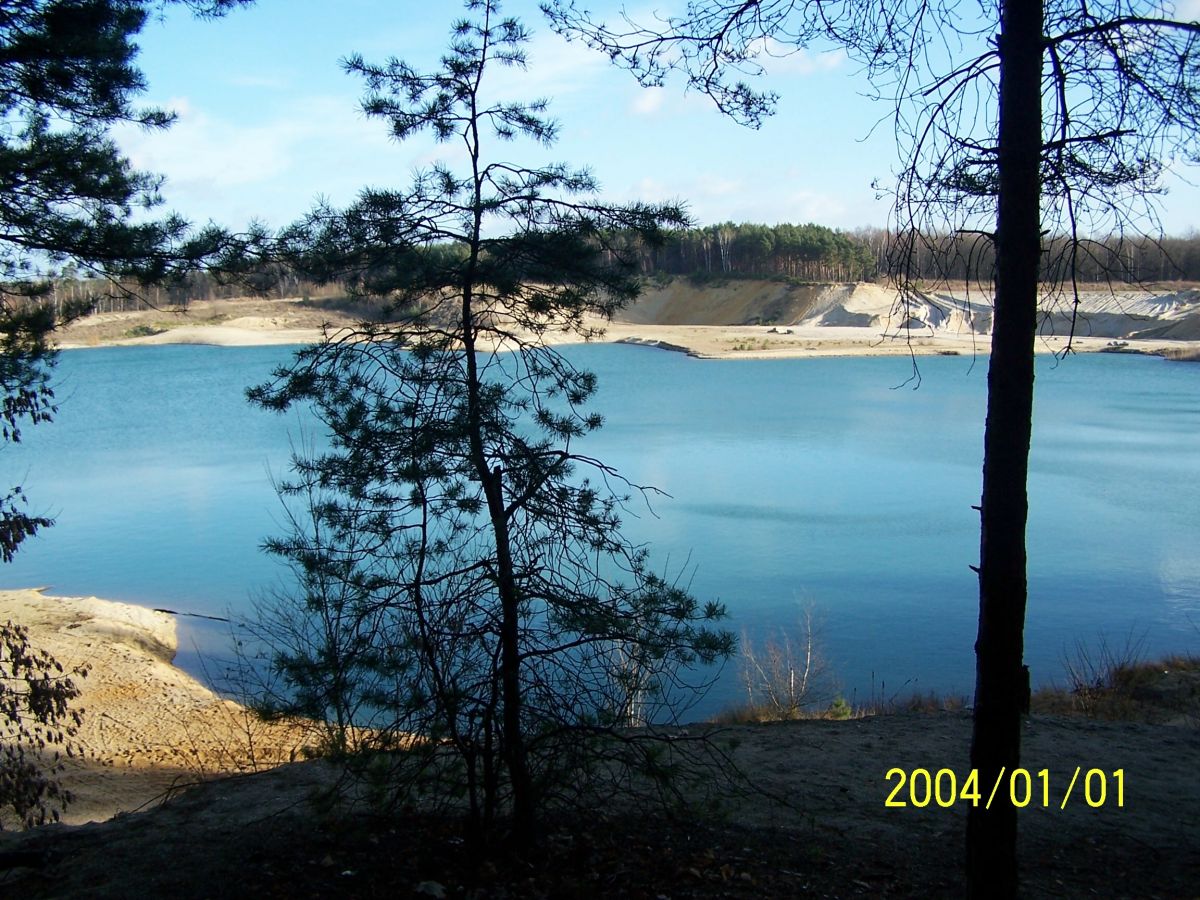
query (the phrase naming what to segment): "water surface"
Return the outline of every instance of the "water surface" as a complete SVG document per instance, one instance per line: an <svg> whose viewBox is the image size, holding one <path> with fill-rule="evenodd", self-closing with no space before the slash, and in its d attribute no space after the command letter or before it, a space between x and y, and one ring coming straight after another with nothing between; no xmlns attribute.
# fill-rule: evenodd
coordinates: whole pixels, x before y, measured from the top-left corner
<svg viewBox="0 0 1200 900"><path fill-rule="evenodd" d="M702 361L641 347L603 345L566 348L573 360L598 372L605 427L586 447L639 483L656 485L671 496L631 504L627 532L652 546L655 569L729 605L734 629L757 639L796 625L806 604L819 613L822 644L848 698L929 690L970 694L977 609L978 513L987 360L936 357L920 360L921 387L912 390L910 361L886 358ZM281 532L281 510L270 479L285 475L292 443L319 439L301 414L273 415L247 405L242 392L289 356L289 349L167 346L68 351L60 362L58 421L26 431L26 441L2 451L6 478L25 485L35 512L55 516L57 525L29 542L0 578L8 586L33 586L213 615L249 608L251 598L286 583L287 572L258 549L263 537ZM1200 639L1200 367L1129 355L1039 360L1029 526L1030 583L1026 655L1037 681L1061 677L1061 659L1077 641L1141 639L1148 654L1198 648ZM218 632L185 620L184 645L214 650ZM736 700L741 689L732 667L704 709ZM196 655L184 652L180 662L196 670Z"/></svg>

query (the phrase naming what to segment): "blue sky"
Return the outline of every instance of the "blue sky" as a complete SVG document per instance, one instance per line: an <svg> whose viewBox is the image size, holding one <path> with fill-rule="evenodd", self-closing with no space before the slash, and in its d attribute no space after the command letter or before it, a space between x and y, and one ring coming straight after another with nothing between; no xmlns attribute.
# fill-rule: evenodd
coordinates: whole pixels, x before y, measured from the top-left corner
<svg viewBox="0 0 1200 900"><path fill-rule="evenodd" d="M456 149L422 140L398 144L388 139L383 121L368 121L359 110L361 82L343 72L338 60L356 51L372 62L394 55L425 69L433 68L446 44L450 23L463 13L454 0L431 0L422 4L382 0L259 0L217 21L196 21L179 9L149 24L140 37L140 63L148 79L147 101L176 111L179 121L165 133L120 129L117 138L137 167L167 175L166 206L199 223L210 220L236 228L255 218L277 228L303 215L319 196L346 205L363 186L403 188L413 171ZM520 17L533 32L527 73L506 75L499 88L514 100L546 96L561 127L559 143L538 157L591 168L609 201L682 200L698 221L814 222L842 229L887 223L888 201L877 199L872 181L888 182L898 163L885 104L868 101L855 66L839 54L800 54L767 61L768 76L762 83L782 95L778 112L756 132L722 117L705 97L685 93L679 82L662 89L643 89L599 54L554 35L532 0L509 0L502 11ZM1200 226L1200 190L1179 184L1164 202L1164 226L1174 234ZM504 155L527 161L516 145ZM647 13L662 4L645 0Z"/></svg>

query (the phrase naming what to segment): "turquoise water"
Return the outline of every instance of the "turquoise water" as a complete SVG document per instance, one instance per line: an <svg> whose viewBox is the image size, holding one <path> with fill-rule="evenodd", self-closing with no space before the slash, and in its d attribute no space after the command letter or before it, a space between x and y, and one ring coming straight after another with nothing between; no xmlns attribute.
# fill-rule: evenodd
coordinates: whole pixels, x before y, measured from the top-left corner
<svg viewBox="0 0 1200 900"><path fill-rule="evenodd" d="M567 348L569 356L598 373L606 427L588 441L588 451L618 466L633 481L657 486L672 496L631 504L626 530L651 546L656 569L729 606L733 628L757 638L797 623L806 604L819 614L822 645L849 698L932 690L968 694L972 691L978 545L978 503L987 360L941 357L920 360L921 387L913 391L908 359L847 359L704 361L640 347L601 345ZM282 512L270 478L285 475L291 444L320 438L298 413L282 417L252 408L241 397L289 355L289 349L168 346L68 351L59 365L60 414L53 425L27 429L24 444L3 449L4 478L25 485L35 512L54 516L58 523L25 546L0 578L5 586L45 585L61 594L86 594L210 615L247 610L252 598L286 582L287 572L257 549L265 536L281 533ZM1200 647L1200 367L1132 356L1094 355L1039 363L1029 530L1030 576L1027 657L1037 682L1061 677L1061 660L1077 641L1141 639L1148 654ZM217 654L225 631L183 618L183 666L198 670L196 650ZM740 696L736 668L731 666L705 708L714 708Z"/></svg>

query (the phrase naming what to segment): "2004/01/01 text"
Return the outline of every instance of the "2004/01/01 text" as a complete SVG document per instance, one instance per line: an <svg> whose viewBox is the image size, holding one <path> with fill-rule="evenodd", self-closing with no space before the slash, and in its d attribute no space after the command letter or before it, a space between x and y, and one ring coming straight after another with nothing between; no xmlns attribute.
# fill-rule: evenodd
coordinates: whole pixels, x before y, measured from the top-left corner
<svg viewBox="0 0 1200 900"><path fill-rule="evenodd" d="M885 800L885 806L893 808L937 806L948 809L960 801L990 809L993 803L1009 801L1015 807L1039 806L1064 810L1070 801L1082 799L1090 808L1097 809L1109 804L1124 808L1125 769L1117 769L1110 772L1096 768L1085 769L1077 765L1060 800L1051 798L1051 776L1048 768L1032 772L1024 768L1002 769L990 787L981 788L978 770L970 770L961 782L953 769L943 768L931 773L929 769L919 768L910 771L894 766L885 773L885 781L895 783Z"/></svg>

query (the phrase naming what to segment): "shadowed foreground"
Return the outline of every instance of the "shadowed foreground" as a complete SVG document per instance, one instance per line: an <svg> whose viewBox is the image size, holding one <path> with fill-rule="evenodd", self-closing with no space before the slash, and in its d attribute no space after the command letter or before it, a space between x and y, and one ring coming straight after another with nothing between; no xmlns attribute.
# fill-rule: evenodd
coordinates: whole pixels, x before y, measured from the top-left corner
<svg viewBox="0 0 1200 900"><path fill-rule="evenodd" d="M303 755L296 729L270 731L169 664L174 648L173 622L159 613L93 599L68 600L22 591L0 593L0 618L19 618L63 663L91 662L83 704L88 710L79 736L88 756L72 763L67 780L79 799L67 812L67 822L109 821L0 833L0 892L19 897L486 897L959 896L966 805L887 808L899 778L888 770L952 769L960 786L967 768L970 713L909 713L840 721L801 721L720 728L715 738L760 792L719 798L715 811L676 814L673 820L609 802L602 813L556 819L527 860L469 851L458 823L408 809L384 815L365 803L342 809L315 800L336 782L336 771L324 762L303 762L183 787L221 771L244 771ZM1033 715L1024 726L1024 765L1034 773L1030 805L1021 816L1022 889L1026 896L1192 897L1200 876L1200 784L1194 764L1200 757L1200 693L1192 673L1163 673L1173 711L1164 724L1101 721L1071 716ZM1089 808L1082 782L1090 768L1107 773L1104 804ZM1064 808L1060 807L1076 766L1084 772ZM1115 798L1117 769L1123 770L1123 806ZM1041 769L1047 770L1048 808L1043 804ZM1099 776L1093 776L1092 800L1098 800ZM894 799L910 800L907 782Z"/></svg>
<svg viewBox="0 0 1200 900"><path fill-rule="evenodd" d="M735 744L734 757L767 792L788 798L790 807L756 796L730 799L719 816L665 820L612 806L603 814L557 820L528 860L468 853L456 823L408 811L382 817L361 806L340 817L315 810L309 800L334 779L330 768L320 761L289 765L269 772L215 781L181 794L157 808L104 823L0 835L0 851L31 850L43 865L0 874L0 886L23 897L231 897L440 896L523 896L957 896L966 808L884 808L893 784L883 777L890 767L965 770L970 721L964 713L886 715L847 722L808 721L728 728L718 738ZM1031 769L1049 768L1051 807L1028 809L1022 816L1023 887L1027 896L1191 896L1200 880L1200 786L1194 776L1200 738L1197 729L1035 716L1026 727L1026 762ZM1059 809L1073 766L1125 771L1124 807L1117 808L1110 774L1108 802L1093 810L1078 793Z"/></svg>

